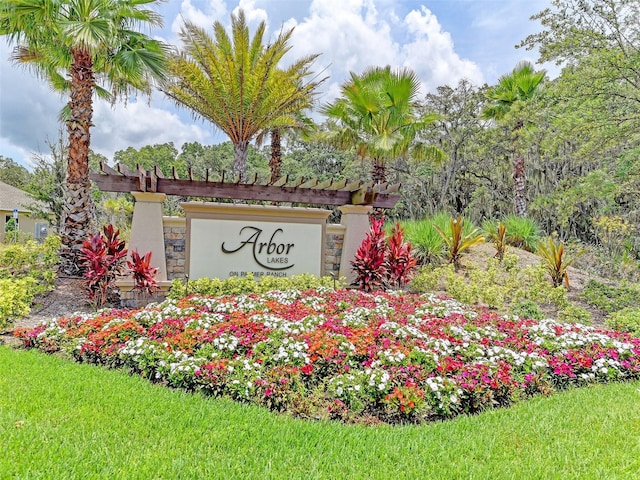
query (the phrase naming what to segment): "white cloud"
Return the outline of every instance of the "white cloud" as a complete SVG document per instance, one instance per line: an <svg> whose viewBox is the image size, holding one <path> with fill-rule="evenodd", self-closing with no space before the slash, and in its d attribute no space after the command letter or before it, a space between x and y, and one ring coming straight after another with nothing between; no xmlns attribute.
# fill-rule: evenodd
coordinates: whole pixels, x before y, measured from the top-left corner
<svg viewBox="0 0 640 480"><path fill-rule="evenodd" d="M257 25L264 20L266 24L268 20L268 16L267 11L261 8L257 8L255 0L239 0L239 4L233 11L234 15L238 13L240 9L244 10L246 20L249 25Z"/></svg>
<svg viewBox="0 0 640 480"><path fill-rule="evenodd" d="M3 61L0 66L0 154L30 167L30 157L32 153L45 153L49 151L47 141L55 142L59 131L62 126L58 120L58 115L64 105L66 100L56 93L52 91L45 81L37 77L35 73L19 65L15 65L7 61ZM4 59L9 58L11 48L4 42L0 46L0 58Z"/></svg>
<svg viewBox="0 0 640 480"><path fill-rule="evenodd" d="M404 21L408 32L414 39L402 47L403 65L413 69L421 79L425 88L430 91L434 91L438 86L455 84L458 80L465 78L476 84L483 83L483 76L478 65L468 60L461 59L455 51L453 41L449 33L443 31L436 17L424 5L419 11L414 10L407 14Z"/></svg>
<svg viewBox="0 0 640 480"><path fill-rule="evenodd" d="M328 101L339 92L339 86L348 76L351 71L360 72L369 66L394 64L398 48L391 36L389 24L377 18L374 12L361 0L345 0L338 3L327 0L314 0L310 8L310 15L297 23L292 39L292 47L289 58L297 58L314 53L321 53L318 63L318 67L329 65L327 73L331 76L325 87L327 94L324 101Z"/></svg>
<svg viewBox="0 0 640 480"><path fill-rule="evenodd" d="M401 20L392 9L392 1L386 9L385 4L377 5L371 0L344 0L338 3L333 0L313 0L309 15L301 21L288 20L287 26L295 26L290 55L295 58L312 53L322 52L318 62L329 66L330 81L325 87L324 101L329 101L339 93L339 85L347 79L351 70L359 74L371 65L389 65L393 68L408 67L416 72L423 84L422 95L441 85L455 83L462 78L467 78L479 84L484 80L479 67L469 60L461 59L456 52L450 35L443 31L436 17L425 7L412 11ZM404 44L399 43L399 37L406 39Z"/></svg>
<svg viewBox="0 0 640 480"><path fill-rule="evenodd" d="M160 144L171 142L179 149L183 143L195 141L205 144L212 141L212 127L208 124L200 124L186 123L175 113L170 112L167 104L162 108L148 104L145 99L139 99L125 104L117 104L112 108L104 102L96 103L94 107L94 121L95 125L92 130L92 150L106 156L111 160L115 151L125 149L129 147L140 148L147 145Z"/></svg>
<svg viewBox="0 0 640 480"><path fill-rule="evenodd" d="M66 139L65 126L58 121L58 115L67 100L49 88L48 84L33 73L20 67L5 62L0 64L1 69L0 82L0 154L31 168L33 154L49 155L48 143L56 143L61 129ZM91 149L111 159L115 151L131 147L138 148L150 144L172 142L179 148L185 141L196 141L210 144L214 138L210 124L194 124L189 117L184 120L170 109L170 102L157 92L150 105L144 96L125 105L119 103L113 108L106 102L94 99L93 126L91 130ZM9 56L9 48L3 44L0 48L0 55L5 58Z"/></svg>
<svg viewBox="0 0 640 480"><path fill-rule="evenodd" d="M189 21L200 27L207 29L211 29L212 24L217 20L223 20L227 13L227 7L224 0L208 0L205 4L203 11L192 4L191 0L183 0L180 9L180 14L175 17L170 28L174 34L177 34L185 21Z"/></svg>

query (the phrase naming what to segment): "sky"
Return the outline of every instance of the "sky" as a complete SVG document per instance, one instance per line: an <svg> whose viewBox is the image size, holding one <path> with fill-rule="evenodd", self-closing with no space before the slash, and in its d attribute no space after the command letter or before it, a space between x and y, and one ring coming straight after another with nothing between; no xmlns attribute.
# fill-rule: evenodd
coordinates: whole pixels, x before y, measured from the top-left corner
<svg viewBox="0 0 640 480"><path fill-rule="evenodd" d="M273 39L283 29L294 28L291 50L283 60L287 62L309 54L321 53L313 68L329 78L322 86L317 104L329 103L339 94L340 86L352 72L360 73L370 66L408 67L415 71L421 82L421 97L443 85L455 86L464 77L476 85L495 84L500 76L511 71L520 60L537 61L537 52L514 48L526 36L542 28L529 18L549 6L549 0L196 0L168 0L155 8L165 18L163 27L146 33L173 45L180 46L178 34L183 21L187 19L209 30L215 20L229 26L231 13L244 9L251 31L263 20L267 22L267 39ZM179 149L183 143L196 141L202 144L218 144L227 138L209 122L194 119L188 110L178 107L157 90L150 97L138 96L113 106L101 100L95 99L91 146L92 150L105 156L111 161L115 151L171 142ZM0 155L10 158L30 169L33 165L35 155L47 155L50 151L48 144L56 142L63 127L58 120L58 114L68 99L56 93L32 71L10 61L11 47L5 39L0 39Z"/></svg>

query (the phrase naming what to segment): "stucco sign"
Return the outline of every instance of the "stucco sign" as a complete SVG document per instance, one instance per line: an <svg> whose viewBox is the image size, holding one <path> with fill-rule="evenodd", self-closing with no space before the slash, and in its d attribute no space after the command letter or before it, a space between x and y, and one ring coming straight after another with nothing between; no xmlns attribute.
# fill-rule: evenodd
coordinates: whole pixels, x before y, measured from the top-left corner
<svg viewBox="0 0 640 480"><path fill-rule="evenodd" d="M212 210L207 212L201 207L191 211L184 204L187 215L188 243L188 262L189 278L196 279L204 277L225 279L236 276L246 276L249 272L255 277L267 276L288 277L298 274L309 273L319 276L323 274L325 218L329 213L323 210L248 206L244 205L210 204ZM308 214L322 212L321 216Z"/></svg>

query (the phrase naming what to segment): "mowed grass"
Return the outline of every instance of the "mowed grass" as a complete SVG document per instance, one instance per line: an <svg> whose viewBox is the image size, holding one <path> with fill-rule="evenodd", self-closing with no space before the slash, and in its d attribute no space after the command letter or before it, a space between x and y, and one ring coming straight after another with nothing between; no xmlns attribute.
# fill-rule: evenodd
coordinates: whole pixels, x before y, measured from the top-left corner
<svg viewBox="0 0 640 480"><path fill-rule="evenodd" d="M446 422L417 426L365 426L295 420L259 408L164 388L123 372L74 363L34 351L14 350L0 346L0 478L89 479L93 478L126 479L271 479L398 479L640 479L640 382L610 384L572 390L518 404L514 408L495 410Z"/></svg>

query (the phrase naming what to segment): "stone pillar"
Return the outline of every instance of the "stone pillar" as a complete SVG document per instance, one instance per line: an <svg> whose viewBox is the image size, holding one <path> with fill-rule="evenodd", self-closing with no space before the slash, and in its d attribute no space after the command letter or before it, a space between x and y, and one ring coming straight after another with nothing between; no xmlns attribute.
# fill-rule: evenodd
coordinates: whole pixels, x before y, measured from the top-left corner
<svg viewBox="0 0 640 480"><path fill-rule="evenodd" d="M326 229L326 244L325 271L325 275L329 274L339 276L345 231L344 225L336 224L327 224Z"/></svg>
<svg viewBox="0 0 640 480"><path fill-rule="evenodd" d="M137 250L140 255L150 251L152 252L151 265L158 268L156 279L159 283L167 280L167 275L165 246L163 228L163 223L162 202L166 199L166 194L162 193L132 192L135 200L134 210L130 238L128 247L129 251Z"/></svg>
<svg viewBox="0 0 640 480"><path fill-rule="evenodd" d="M365 238L366 234L370 229L369 215L372 210L372 206L345 205L338 208L341 212L341 224L346 227L343 243L342 253L340 265L340 276L346 277L348 285L355 281L355 276L352 271L350 262L354 259L357 250Z"/></svg>

